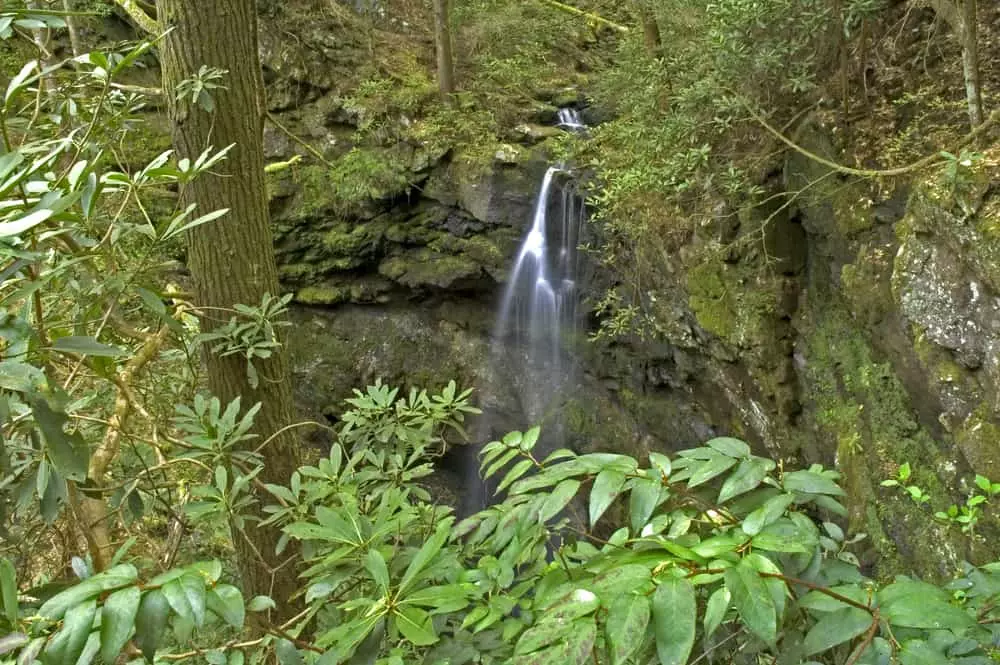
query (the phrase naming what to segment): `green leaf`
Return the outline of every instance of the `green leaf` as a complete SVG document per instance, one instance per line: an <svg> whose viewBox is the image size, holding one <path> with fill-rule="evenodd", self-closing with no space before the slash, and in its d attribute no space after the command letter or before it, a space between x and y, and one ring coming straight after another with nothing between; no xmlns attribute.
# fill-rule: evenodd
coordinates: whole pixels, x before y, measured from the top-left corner
<svg viewBox="0 0 1000 665"><path fill-rule="evenodd" d="M10 633L0 638L0 656L7 654L20 648L31 641L26 634L14 632L16 633Z"/></svg>
<svg viewBox="0 0 1000 665"><path fill-rule="evenodd" d="M687 480L688 487L695 487L705 483L722 474L733 466L737 464L737 460L728 456L719 454L715 454L710 459L692 467L693 471L691 477Z"/></svg>
<svg viewBox="0 0 1000 665"><path fill-rule="evenodd" d="M280 665L305 665L304 659L292 642L286 639L279 639L275 645L275 651Z"/></svg>
<svg viewBox="0 0 1000 665"><path fill-rule="evenodd" d="M504 478L497 488L498 493L504 490L520 478L532 468L533 462L529 459L525 459L516 464L505 474Z"/></svg>
<svg viewBox="0 0 1000 665"><path fill-rule="evenodd" d="M99 632L95 630L90 633L86 641L83 649L75 664L77 665L91 665L96 658L101 648L101 641Z"/></svg>
<svg viewBox="0 0 1000 665"><path fill-rule="evenodd" d="M636 478L631 490L629 507L631 526L634 533L638 534L649 520L659 502L662 486L658 479Z"/></svg>
<svg viewBox="0 0 1000 665"><path fill-rule="evenodd" d="M735 471L727 478L722 487L718 499L718 503L723 503L734 497L757 488L767 475L775 466L774 461L757 458L752 458L741 461Z"/></svg>
<svg viewBox="0 0 1000 665"><path fill-rule="evenodd" d="M695 624L697 616L697 608L694 588L690 581L682 578L669 578L659 585L653 595L652 604L652 613L657 651L661 665L685 665L693 647L695 636Z"/></svg>
<svg viewBox="0 0 1000 665"><path fill-rule="evenodd" d="M753 546L760 549L777 552L806 553L813 550L817 542L815 534L805 532L791 519L783 517L765 527L751 539Z"/></svg>
<svg viewBox="0 0 1000 665"><path fill-rule="evenodd" d="M921 594L910 594L902 597L881 606L881 616L893 626L928 629L948 629L958 631L970 628L976 624L975 619L965 610L938 599L930 598Z"/></svg>
<svg viewBox="0 0 1000 665"><path fill-rule="evenodd" d="M804 655L808 656L825 651L850 640L864 633L871 627L873 619L869 613L854 607L847 607L825 615L808 632L803 642Z"/></svg>
<svg viewBox="0 0 1000 665"><path fill-rule="evenodd" d="M724 618L731 604L731 592L725 587L720 587L710 596L707 602L703 622L703 628L706 639L712 635L717 630Z"/></svg>
<svg viewBox="0 0 1000 665"><path fill-rule="evenodd" d="M707 442L705 445L727 456L738 459L743 459L751 456L751 449L745 442L731 437L718 437Z"/></svg>
<svg viewBox="0 0 1000 665"><path fill-rule="evenodd" d="M0 238L18 236L51 218L56 211L42 207L22 217L11 221L0 223Z"/></svg>
<svg viewBox="0 0 1000 665"><path fill-rule="evenodd" d="M608 469L599 473L593 485L590 496L589 514L591 526L594 526L610 505L614 502L621 490L626 480L625 474L615 469Z"/></svg>
<svg viewBox="0 0 1000 665"><path fill-rule="evenodd" d="M37 399L32 402L32 410L35 420L45 439L47 454L56 470L66 479L81 482L86 480L89 462L90 452L86 442L78 431L69 436L63 429L68 420L67 415L52 410L47 401L43 399Z"/></svg>
<svg viewBox="0 0 1000 665"><path fill-rule="evenodd" d="M115 663L122 649L127 642L131 635L140 604L142 593L138 587L132 586L111 594L106 600L102 608L100 633L101 651L101 658L106 663Z"/></svg>
<svg viewBox="0 0 1000 665"><path fill-rule="evenodd" d="M545 522L559 514L565 507L575 496L581 484L580 481L573 479L568 479L562 481L556 486L545 500L539 510L539 520Z"/></svg>
<svg viewBox="0 0 1000 665"><path fill-rule="evenodd" d="M514 651L515 657L534 652L544 648L563 639L577 628L577 623L573 621L556 621L543 619L533 626L524 631L518 639Z"/></svg>
<svg viewBox="0 0 1000 665"><path fill-rule="evenodd" d="M18 593L16 574L14 567L10 560L5 557L0 560L0 597L2 601L4 614L11 629L16 626L19 612Z"/></svg>
<svg viewBox="0 0 1000 665"><path fill-rule="evenodd" d="M726 588L730 591L733 603L740 617L750 630L767 644L773 646L776 640L777 628L776 609L771 594L758 572L751 563L744 558L737 566L727 569L724 574Z"/></svg>
<svg viewBox="0 0 1000 665"><path fill-rule="evenodd" d="M246 609L252 612L261 612L276 608L276 602L268 596L258 595L251 599L251 600L247 605Z"/></svg>
<svg viewBox="0 0 1000 665"><path fill-rule="evenodd" d="M788 491L794 491L807 493L837 496L842 496L846 494L834 481L815 472L804 470L785 473L782 478L784 488Z"/></svg>
<svg viewBox="0 0 1000 665"><path fill-rule="evenodd" d="M61 629L53 636L43 654L43 660L53 665L65 663L69 664L76 663L83 651L91 631L97 609L96 600L92 599L70 608L66 611Z"/></svg>
<svg viewBox="0 0 1000 665"><path fill-rule="evenodd" d="M245 609L242 595L239 589L231 585L220 584L206 594L206 607L231 626L238 629L242 628L245 620Z"/></svg>
<svg viewBox="0 0 1000 665"><path fill-rule="evenodd" d="M373 579L383 593L388 593L390 581L388 568L384 558L380 552L375 548L370 548L367 553L364 560L364 564L366 569L371 575Z"/></svg>
<svg viewBox="0 0 1000 665"><path fill-rule="evenodd" d="M649 598L641 594L624 594L617 597L610 606L605 626L607 642L611 656L611 665L621 665L629 660L642 643L651 615L651 607Z"/></svg>
<svg viewBox="0 0 1000 665"><path fill-rule="evenodd" d="M467 584L451 584L422 588L411 593L399 601L400 604L412 604L430 608L432 614L455 612L468 607L474 586Z"/></svg>
<svg viewBox="0 0 1000 665"><path fill-rule="evenodd" d="M402 635L416 646L426 646L436 643L439 639L433 627L431 617L427 612L415 607L406 607L398 609L394 616L396 625Z"/></svg>
<svg viewBox="0 0 1000 665"><path fill-rule="evenodd" d="M60 620L68 609L97 596L103 592L133 584L139 575L132 564L122 564L95 575L68 589L52 597L39 608L38 614L53 620Z"/></svg>
<svg viewBox="0 0 1000 665"><path fill-rule="evenodd" d="M161 588L162 592L173 611L180 617L194 622L194 614L186 593L181 583L181 578L177 578L165 584Z"/></svg>
<svg viewBox="0 0 1000 665"><path fill-rule="evenodd" d="M196 627L200 627L204 624L206 605L206 592L204 580L200 575L192 574L186 574L180 578L179 583L185 595L192 612L192 616Z"/></svg>
<svg viewBox="0 0 1000 665"><path fill-rule="evenodd" d="M144 594L135 621L135 642L148 663L152 663L156 651L160 646L166 627L171 608L170 604L161 589L154 589Z"/></svg>
<svg viewBox="0 0 1000 665"><path fill-rule="evenodd" d="M56 351L102 357L118 357L126 355L126 351L116 347L100 343L94 337L78 336L69 336L56 339L52 342L51 348Z"/></svg>
<svg viewBox="0 0 1000 665"><path fill-rule="evenodd" d="M672 468L670 459L666 456L659 453L651 452L649 455L649 459L652 469L655 469L661 477L661 480L670 476Z"/></svg>
<svg viewBox="0 0 1000 665"><path fill-rule="evenodd" d="M399 592L404 593L428 564L438 554L449 537L454 519L449 517L439 523L434 535L424 544L414 557L407 568L400 583Z"/></svg>

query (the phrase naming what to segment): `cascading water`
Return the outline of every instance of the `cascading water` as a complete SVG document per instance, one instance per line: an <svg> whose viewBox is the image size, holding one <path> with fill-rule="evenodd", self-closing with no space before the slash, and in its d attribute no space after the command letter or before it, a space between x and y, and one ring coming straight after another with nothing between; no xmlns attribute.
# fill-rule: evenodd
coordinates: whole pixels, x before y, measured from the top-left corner
<svg viewBox="0 0 1000 665"><path fill-rule="evenodd" d="M586 213L582 198L567 170L559 165L548 168L542 180L530 226L521 243L501 300L492 339L491 362L514 380L525 422L521 424L522 430L536 424L543 424L543 444L552 447L561 444L563 425L557 417L562 395L573 376L572 363L565 357L564 341L578 329L577 311L580 258L578 249ZM467 466L466 513L481 509L490 503L489 490L480 479L476 455L470 455L471 459ZM579 131L586 128L575 109L560 109L558 126L570 131ZM482 441L503 432L491 432L488 417L484 422Z"/></svg>

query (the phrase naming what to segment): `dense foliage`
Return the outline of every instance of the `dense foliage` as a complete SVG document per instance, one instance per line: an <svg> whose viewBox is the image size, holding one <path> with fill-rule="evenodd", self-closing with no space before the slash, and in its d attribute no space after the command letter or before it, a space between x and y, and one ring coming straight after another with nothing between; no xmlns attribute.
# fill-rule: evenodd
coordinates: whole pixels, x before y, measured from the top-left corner
<svg viewBox="0 0 1000 665"><path fill-rule="evenodd" d="M237 356L252 382L262 381L255 364L280 348L288 299L275 296L216 314L225 324L202 336L175 260L183 234L228 212L176 207L174 193L227 157L228 146L208 146L197 160L134 153L146 98L118 79L151 54L153 44L20 65L3 92L0 164L0 511L3 546L0 572L0 664L149 662L450 664L475 663L734 663L867 665L993 662L1000 640L1000 562L965 567L943 586L911 578L871 579L850 550L865 534L845 534L838 472L820 467L788 470L734 438L716 438L697 448L640 459L621 454L542 450L537 427L484 445L480 472L498 485L495 505L461 520L433 497L434 463L450 446L463 444L471 394L450 383L438 393L415 390L404 396L381 383L354 394L330 445L282 484L260 482L265 441L250 434L259 405L221 402L203 391L196 357L203 352ZM737 158L747 139L743 109L813 91L828 64L818 57L881 4L859 0L843 3L832 30L829 2L726 2L678 3L658 9L670 53L649 53L631 36L619 39L617 63L593 93L618 115L578 146L563 138L565 155L595 168L607 240L605 259L642 269L653 253L668 250L681 213L717 199L755 204L754 162ZM424 142L433 150L456 148L482 163L503 143L501 129L542 83L553 98L570 80L551 60L569 20L585 42L602 28L535 6L482 2L462 8L466 87L453 105L431 102L426 74L404 89L376 76L347 103L370 110L358 134ZM246 596L237 577L234 547L264 525L282 529L277 553L300 572L301 586L291 597ZM389 187L407 186L404 175L359 149L337 163L343 198L363 200ZM0 9L0 38L14 38L65 25L58 15ZM977 495L937 517L970 532L1000 487L979 476ZM635 280L635 293L611 292L609 324L625 330L644 297ZM194 79L180 91L210 111L212 88ZM390 118L419 108L424 117L399 136ZM904 465L892 484L926 504ZM531 16L543 21L544 40L515 29ZM626 10L596 5L614 19L627 20Z"/></svg>

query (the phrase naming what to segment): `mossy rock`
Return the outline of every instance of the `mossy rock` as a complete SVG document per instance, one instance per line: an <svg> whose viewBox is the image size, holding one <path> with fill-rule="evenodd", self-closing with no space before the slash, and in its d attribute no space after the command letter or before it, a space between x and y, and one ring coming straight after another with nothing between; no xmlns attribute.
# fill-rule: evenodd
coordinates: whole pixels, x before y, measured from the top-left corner
<svg viewBox="0 0 1000 665"><path fill-rule="evenodd" d="M965 555L970 544L958 531L940 527L931 516L934 510L944 510L953 500L952 492L957 482L955 451L918 421L906 390L890 364L879 360L843 308L825 301L821 307L810 309L800 324L804 337L803 398L809 406L808 420L819 438L804 442L807 459L831 459L824 442L832 444L838 469L843 473L852 530L869 534L866 560L877 565L879 575L910 571L932 578L945 578ZM930 506L919 506L898 489L880 487L881 481L895 476L899 466L907 461L914 470L912 482L934 498Z"/></svg>
<svg viewBox="0 0 1000 665"><path fill-rule="evenodd" d="M482 276L482 266L466 257L443 254L424 247L385 258L379 265L379 273L384 276L404 286L415 288L429 287L448 288L461 281L478 278Z"/></svg>

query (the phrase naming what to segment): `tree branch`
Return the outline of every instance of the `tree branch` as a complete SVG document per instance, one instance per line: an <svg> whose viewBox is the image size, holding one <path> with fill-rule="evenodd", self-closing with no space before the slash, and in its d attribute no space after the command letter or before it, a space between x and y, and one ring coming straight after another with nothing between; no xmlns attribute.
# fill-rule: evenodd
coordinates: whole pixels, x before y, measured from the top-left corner
<svg viewBox="0 0 1000 665"><path fill-rule="evenodd" d="M158 21L152 17L138 5L135 0L113 0L144 32L154 36L160 34L160 27Z"/></svg>
<svg viewBox="0 0 1000 665"><path fill-rule="evenodd" d="M592 12L588 12L556 0L538 0L541 2L550 6L581 17L623 33L631 32L628 27L621 25Z"/></svg>
<svg viewBox="0 0 1000 665"><path fill-rule="evenodd" d="M901 176L918 171L935 164L941 159L940 153L936 152L908 165L890 169L880 170L860 169L844 166L814 153L796 143L774 127L758 113L741 97L737 95L739 101L756 121L784 144L808 158L841 173L869 178ZM963 148L976 140L1000 122L1000 110L993 112L988 119L956 144L952 151L957 154Z"/></svg>

